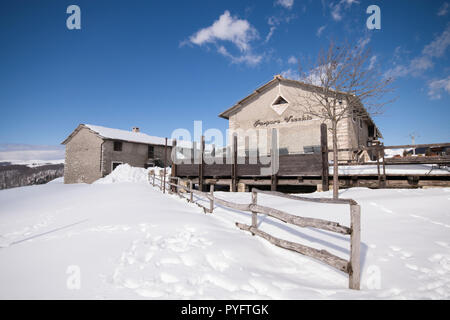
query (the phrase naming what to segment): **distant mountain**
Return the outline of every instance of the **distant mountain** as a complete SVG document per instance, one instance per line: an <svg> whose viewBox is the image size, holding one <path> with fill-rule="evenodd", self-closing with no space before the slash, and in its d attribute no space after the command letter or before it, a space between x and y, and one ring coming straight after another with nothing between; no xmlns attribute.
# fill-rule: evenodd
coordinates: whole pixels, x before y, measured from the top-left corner
<svg viewBox="0 0 450 320"><path fill-rule="evenodd" d="M64 173L64 164L51 164L32 167L26 165L8 164L3 161L0 165L0 190L3 189L39 184L44 184L59 177L62 177Z"/></svg>
<svg viewBox="0 0 450 320"><path fill-rule="evenodd" d="M63 176L64 168L64 164L65 150L64 146L31 145L25 144L14 144L4 143L0 145L0 190L9 188L39 184L44 184L56 178Z"/></svg>

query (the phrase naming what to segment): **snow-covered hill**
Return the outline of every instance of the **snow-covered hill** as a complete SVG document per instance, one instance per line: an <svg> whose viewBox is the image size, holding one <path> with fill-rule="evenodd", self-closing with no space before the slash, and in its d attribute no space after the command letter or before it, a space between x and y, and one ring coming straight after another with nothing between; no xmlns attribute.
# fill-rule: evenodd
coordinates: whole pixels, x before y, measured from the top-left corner
<svg viewBox="0 0 450 320"><path fill-rule="evenodd" d="M234 221L250 223L250 214L217 207L213 214L205 214L194 204L190 204L174 195L163 194L145 182L121 183L119 178L109 183L64 185L59 179L49 184L0 191L0 298L114 299L119 298L180 299L188 298L199 299L339 299L379 298L388 299L417 298L448 299L450 295L450 189L404 190L373 190L358 188L340 191L343 197L356 199L362 206L362 270L361 292L347 289L347 275L309 258L274 246L235 227ZM327 250L344 258L348 257L348 238L322 231L292 227L262 215L259 220L261 229L280 237ZM349 225L348 206L307 203L260 195L258 201L298 215L325 218ZM250 193L217 192L215 196L250 203ZM324 196L330 193L317 193L310 196Z"/></svg>

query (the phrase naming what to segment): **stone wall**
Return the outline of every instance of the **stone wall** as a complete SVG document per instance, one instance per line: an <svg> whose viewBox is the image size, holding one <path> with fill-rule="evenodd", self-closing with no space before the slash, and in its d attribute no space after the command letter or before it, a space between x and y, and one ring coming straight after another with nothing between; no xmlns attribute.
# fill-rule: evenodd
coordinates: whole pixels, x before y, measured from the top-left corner
<svg viewBox="0 0 450 320"><path fill-rule="evenodd" d="M64 173L64 183L90 183L102 177L101 164L101 147L103 140L86 128L81 128L70 140L66 145L66 149Z"/></svg>

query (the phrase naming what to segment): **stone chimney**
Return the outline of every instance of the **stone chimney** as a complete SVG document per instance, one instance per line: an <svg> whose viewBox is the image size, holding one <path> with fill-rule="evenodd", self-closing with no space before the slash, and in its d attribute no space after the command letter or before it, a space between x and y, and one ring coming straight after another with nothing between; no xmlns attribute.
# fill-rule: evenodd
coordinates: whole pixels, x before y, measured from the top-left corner
<svg viewBox="0 0 450 320"><path fill-rule="evenodd" d="M137 133L141 132L140 131L139 127L133 127L132 130L133 132Z"/></svg>

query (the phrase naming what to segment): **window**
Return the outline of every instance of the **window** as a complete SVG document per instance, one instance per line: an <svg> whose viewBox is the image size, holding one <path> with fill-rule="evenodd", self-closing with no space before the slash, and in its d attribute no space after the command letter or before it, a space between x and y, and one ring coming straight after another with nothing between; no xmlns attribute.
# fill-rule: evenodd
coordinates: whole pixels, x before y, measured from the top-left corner
<svg viewBox="0 0 450 320"><path fill-rule="evenodd" d="M353 110L352 113L352 121L356 123L357 118L356 113L357 112Z"/></svg>
<svg viewBox="0 0 450 320"><path fill-rule="evenodd" d="M363 123L362 119L359 119L359 126L362 130L363 127Z"/></svg>
<svg viewBox="0 0 450 320"><path fill-rule="evenodd" d="M319 145L315 145L313 146L305 146L303 147L305 155L306 154L317 154L321 153L321 146Z"/></svg>
<svg viewBox="0 0 450 320"><path fill-rule="evenodd" d="M148 157L149 159L153 159L154 157L154 146L149 145L148 148Z"/></svg>
<svg viewBox="0 0 450 320"><path fill-rule="evenodd" d="M375 131L375 126L373 125L369 125L368 128L368 137L374 138L376 136Z"/></svg>
<svg viewBox="0 0 450 320"><path fill-rule="evenodd" d="M122 151L122 142L120 141L114 141L114 151Z"/></svg>
<svg viewBox="0 0 450 320"><path fill-rule="evenodd" d="M112 164L112 170L113 172L115 168L120 165L124 163L123 162L119 162L113 161Z"/></svg>
<svg viewBox="0 0 450 320"><path fill-rule="evenodd" d="M288 103L283 97L279 96L274 102L273 105L286 104Z"/></svg>

